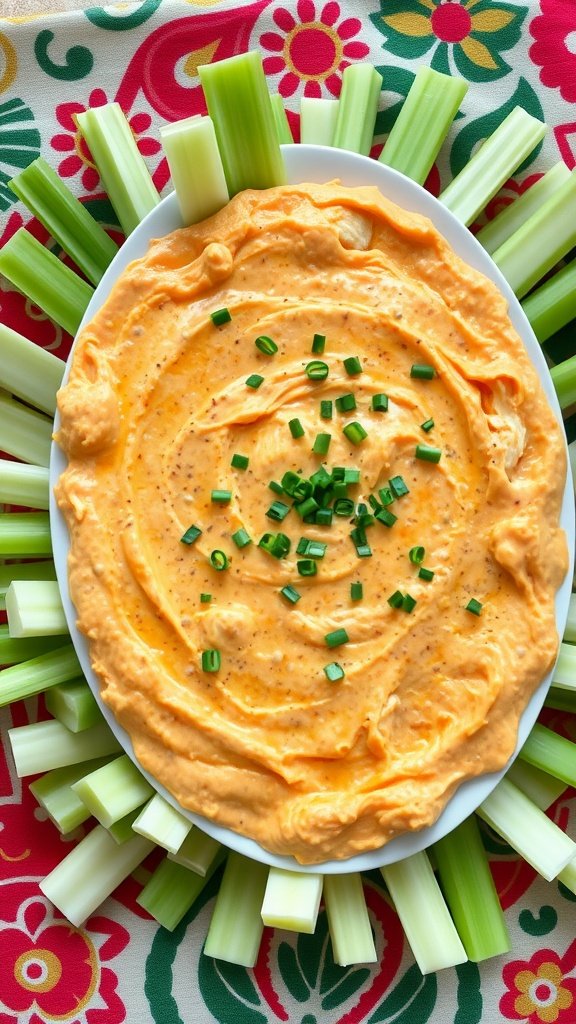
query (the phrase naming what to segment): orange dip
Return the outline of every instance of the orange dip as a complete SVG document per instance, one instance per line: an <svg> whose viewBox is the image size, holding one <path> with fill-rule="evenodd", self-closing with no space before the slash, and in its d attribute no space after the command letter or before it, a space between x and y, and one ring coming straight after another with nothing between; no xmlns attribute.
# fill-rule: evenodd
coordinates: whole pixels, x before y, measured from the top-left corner
<svg viewBox="0 0 576 1024"><path fill-rule="evenodd" d="M519 716L557 654L554 595L567 570L566 542L558 520L566 466L562 434L496 287L457 258L428 220L397 208L372 188L304 185L240 194L215 217L152 243L147 255L129 266L75 348L69 381L59 394L61 428L57 439L70 460L56 491L71 533L70 588L105 701L131 736L138 759L184 806L306 864L347 857L433 823L461 780L503 767L514 750ZM346 491L357 506L401 476L409 492L385 507L397 517L391 527L378 520L364 528L371 555L357 556L351 517L333 515L332 526L303 522L290 497L276 495L267 486L290 470L308 479L320 466L358 468L361 480ZM298 575L296 546L303 537L327 544L314 576ZM281 531L292 541L289 555L279 560L257 544L264 534ZM357 408L322 420L319 403L353 392ZM325 361L330 371L324 381L309 380L304 368L313 358ZM201 670L202 651L219 650L222 665L216 673ZM424 580L408 554L415 545L426 549L422 564L435 575ZM419 444L441 449L439 462L424 461L414 453ZM281 523L265 515L275 499L291 507ZM356 445L342 431L353 420L369 435ZM254 344L261 334L274 339L279 352L266 356ZM332 435L326 456L311 452L317 433ZM219 572L209 562L213 550L225 551L231 566ZM332 649L324 638L342 627L350 642ZM413 363L434 367L434 379L412 378ZM344 669L344 678L330 682L323 668L334 661ZM254 542L239 550L231 537L242 526ZM417 602L396 609L387 600L397 591ZM231 322L215 327L210 313L226 306ZM211 502L213 488L232 491L229 505ZM315 333L327 336L324 355L310 352ZM372 411L372 395L387 394L388 411ZM350 377L342 362L357 356L363 372ZM180 540L191 524L203 530L193 545ZM302 595L294 605L279 592L289 584ZM247 470L231 468L234 453L250 457ZM294 440L288 422L298 417L305 435ZM352 582L363 583L363 599L351 599ZM256 390L245 383L252 373L265 378ZM466 609L471 598L481 604L480 615Z"/></svg>

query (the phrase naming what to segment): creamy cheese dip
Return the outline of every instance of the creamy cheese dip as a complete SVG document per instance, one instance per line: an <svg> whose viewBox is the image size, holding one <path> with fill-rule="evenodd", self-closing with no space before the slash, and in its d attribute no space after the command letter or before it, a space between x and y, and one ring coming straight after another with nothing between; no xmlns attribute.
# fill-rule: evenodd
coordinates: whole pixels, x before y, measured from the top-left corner
<svg viewBox="0 0 576 1024"><path fill-rule="evenodd" d="M146 256L130 265L75 347L69 380L59 395L61 426L57 439L70 460L56 490L70 530L69 585L104 699L133 740L137 758L183 805L304 864L349 857L433 822L461 780L503 767L514 750L519 716L557 654L553 597L567 570L567 546L558 522L566 462L561 432L496 286L460 260L426 218L399 209L372 188L302 185L240 194L213 218L152 243ZM336 512L329 488L332 525L303 522L291 496L268 489L290 471L308 480L320 467L357 469L359 480L338 494L393 515L359 523ZM312 577L299 575L301 537L327 545ZM291 550L281 559L258 544L265 533L288 536ZM329 367L325 380L310 380L305 367L316 358ZM203 651L219 652L218 671L202 670ZM269 356L254 345L260 335L272 339L279 350ZM331 434L326 455L311 451L318 433ZM275 500L290 507L282 521L266 515ZM231 564L220 572L211 563L211 552L223 551ZM254 542L239 549L231 537L242 527ZM216 327L210 314L224 307L232 319ZM356 407L342 412L336 400L351 393ZM359 423L368 436L346 436L344 426ZM314 334L326 336L324 353L312 353ZM336 661L344 677L330 680L324 669ZM229 503L213 502L212 490L231 491ZM181 539L192 525L203 532L189 545ZM246 469L231 466L235 453L250 458ZM321 418L321 401L332 401L332 419ZM331 648L337 630L344 630L349 642ZM387 408L373 408L373 395L387 395ZM300 420L304 436L292 437L291 420ZM352 598L351 583L362 583L362 599ZM413 376L413 365L429 367L424 376ZM257 388L246 383L254 374L264 378Z"/></svg>

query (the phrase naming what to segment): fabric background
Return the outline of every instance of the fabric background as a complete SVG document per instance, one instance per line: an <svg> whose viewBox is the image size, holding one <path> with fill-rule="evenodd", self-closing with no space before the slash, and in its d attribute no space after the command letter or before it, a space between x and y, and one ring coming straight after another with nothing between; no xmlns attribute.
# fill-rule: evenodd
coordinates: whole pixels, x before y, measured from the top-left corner
<svg viewBox="0 0 576 1024"><path fill-rule="evenodd" d="M576 162L576 0L297 0L265 0L237 5L191 0L146 0L68 13L0 19L0 245L23 223L48 246L54 244L8 190L8 179L41 153L116 237L121 237L89 154L77 135L74 114L113 99L122 104L158 189L169 190L168 173L158 142L158 125L203 110L197 66L251 48L260 48L272 90L282 93L296 140L301 95L337 96L346 63L368 59L382 72L385 84L376 129L376 154L421 63L466 77L470 88L427 185L436 195L516 103L549 124L546 139L486 210L489 218L561 157L572 168ZM147 863L79 930L71 929L41 896L36 882L60 860L83 832L62 839L15 776L8 754L0 759L0 1024L43 1024L55 1020L85 1024L178 1024L289 1022L293 1024L473 1024L503 1021L576 1023L576 938L573 895L557 883L546 884L486 829L485 840L513 939L513 951L506 957L422 978L414 962L378 874L366 876L366 891L379 953L378 965L341 970L332 963L323 911L315 937L266 930L257 967L250 972L205 958L201 950L218 881L212 882L179 928L169 935L140 910L134 900L152 865ZM1 320L64 358L70 339L0 278ZM1 713L2 730L44 714L41 702L31 700ZM550 812L559 824L576 835L574 791L567 790ZM576 726L571 716L547 713L542 719L564 734L576 739Z"/></svg>

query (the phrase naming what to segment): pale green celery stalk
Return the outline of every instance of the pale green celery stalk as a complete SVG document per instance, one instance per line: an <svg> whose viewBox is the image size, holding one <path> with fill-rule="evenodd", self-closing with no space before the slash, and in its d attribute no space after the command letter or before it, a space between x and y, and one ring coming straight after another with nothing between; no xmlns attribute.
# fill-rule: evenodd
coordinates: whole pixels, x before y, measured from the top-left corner
<svg viewBox="0 0 576 1024"><path fill-rule="evenodd" d="M550 368L550 373L556 392L560 406L562 410L566 409L576 401L576 355Z"/></svg>
<svg viewBox="0 0 576 1024"><path fill-rule="evenodd" d="M68 628L60 595L59 587L57 581L25 580L13 580L6 593L6 610L10 634L13 638L22 638L35 636L60 635L68 633Z"/></svg>
<svg viewBox="0 0 576 1024"><path fill-rule="evenodd" d="M549 881L556 877L562 869L576 854L576 844L556 825L523 793L505 777L498 784L493 791L477 810L478 814L503 838L540 874Z"/></svg>
<svg viewBox="0 0 576 1024"><path fill-rule="evenodd" d="M0 436L2 440L2 450L18 459L37 466L47 467L49 463L53 424L45 415L25 406L19 401L4 393L0 393Z"/></svg>
<svg viewBox="0 0 576 1024"><path fill-rule="evenodd" d="M0 272L59 325L72 335L76 333L93 293L94 289L39 242L25 228L19 228L0 250Z"/></svg>
<svg viewBox="0 0 576 1024"><path fill-rule="evenodd" d="M543 138L547 126L530 115L520 107L515 107L441 194L440 201L465 225L470 225L504 183Z"/></svg>
<svg viewBox="0 0 576 1024"><path fill-rule="evenodd" d="M576 441L572 441L568 446L568 452L573 481L574 481L576 487ZM576 581L573 585L573 588L576 589Z"/></svg>
<svg viewBox="0 0 576 1024"><path fill-rule="evenodd" d="M543 343L554 334L576 317L576 261L572 261L524 299L522 303L522 307L539 342Z"/></svg>
<svg viewBox="0 0 576 1024"><path fill-rule="evenodd" d="M133 810L142 806L153 794L154 790L128 756L125 754L75 783L73 788L99 822L107 828Z"/></svg>
<svg viewBox="0 0 576 1024"><path fill-rule="evenodd" d="M25 558L37 556L51 555L52 551L48 513L42 512L33 512L29 513L0 513L0 557L7 558Z"/></svg>
<svg viewBox="0 0 576 1024"><path fill-rule="evenodd" d="M292 144L294 141L286 113L284 106L283 99L279 94L272 94L270 96L276 129L278 140L280 144Z"/></svg>
<svg viewBox="0 0 576 1024"><path fill-rule="evenodd" d="M136 835L128 842L118 846L103 826L96 826L40 884L41 891L75 927L79 927L132 871L146 858L153 848L153 844L143 837Z"/></svg>
<svg viewBox="0 0 576 1024"><path fill-rule="evenodd" d="M201 876L167 858L162 861L142 890L137 899L137 903L144 909L162 926L171 931L179 924L226 856L223 850L220 856L216 858L206 876Z"/></svg>
<svg viewBox="0 0 576 1024"><path fill-rule="evenodd" d="M12 728L8 732L18 777L35 774L105 756L120 751L121 747L106 723L100 723L85 731L74 734L55 719Z"/></svg>
<svg viewBox="0 0 576 1024"><path fill-rule="evenodd" d="M300 103L300 138L302 143L327 146L333 146L333 142L338 114L338 100L308 97L302 97Z"/></svg>
<svg viewBox="0 0 576 1024"><path fill-rule="evenodd" d="M64 682L77 676L81 670L73 645L67 644L31 659L0 670L0 708L16 700L20 700L39 693L58 683Z"/></svg>
<svg viewBox="0 0 576 1024"><path fill-rule="evenodd" d="M566 642L574 644L576 643L576 594L572 593L570 597L568 615L565 629L563 639Z"/></svg>
<svg viewBox="0 0 576 1024"><path fill-rule="evenodd" d="M443 892L468 958L476 963L511 950L511 943L503 912L498 897L476 820L472 815L453 831L433 846L433 852Z"/></svg>
<svg viewBox="0 0 576 1024"><path fill-rule="evenodd" d="M562 642L560 645L560 650L557 662L553 672L552 685L556 687L569 690L576 691L576 647L570 644Z"/></svg>
<svg viewBox="0 0 576 1024"><path fill-rule="evenodd" d="M576 786L576 744L540 724L536 723L524 744L519 755L521 759L538 768L553 775L567 785Z"/></svg>
<svg viewBox="0 0 576 1024"><path fill-rule="evenodd" d="M133 824L137 817L140 809L136 808L115 822L111 824L107 830L117 844L121 844L127 842L135 833L133 829Z"/></svg>
<svg viewBox="0 0 576 1024"><path fill-rule="evenodd" d="M169 852L174 853L179 849L192 828L192 823L157 792L139 813L133 825L134 831L145 836Z"/></svg>
<svg viewBox="0 0 576 1024"><path fill-rule="evenodd" d="M53 580L56 579L55 567L52 560L47 559L41 561L0 564L0 610L5 608L5 596L8 588L14 579L32 579L37 580L49 579ZM3 663L0 657L0 664L5 664Z"/></svg>
<svg viewBox="0 0 576 1024"><path fill-rule="evenodd" d="M219 892L215 904L204 948L205 954L231 963L250 968L254 966L258 955L263 929L261 912L268 872L267 866L251 860L236 852L229 852Z"/></svg>
<svg viewBox="0 0 576 1024"><path fill-rule="evenodd" d="M345 69L342 76L342 84L332 146L366 155L369 155L373 139L375 123L382 86L382 77L371 64L352 64Z"/></svg>
<svg viewBox="0 0 576 1024"><path fill-rule="evenodd" d="M83 204L76 198L46 161L39 157L8 183L12 190L44 226L92 283L96 286L118 250L118 246L94 219Z"/></svg>
<svg viewBox="0 0 576 1024"><path fill-rule="evenodd" d="M0 324L0 387L53 417L56 407L56 394L61 384L65 366L63 361L5 325Z"/></svg>
<svg viewBox="0 0 576 1024"><path fill-rule="evenodd" d="M160 127L160 133L164 152L167 158L184 225L195 224L217 212L228 202L228 191L221 158L218 149L212 118L195 116Z"/></svg>
<svg viewBox="0 0 576 1024"><path fill-rule="evenodd" d="M420 66L379 158L380 162L403 173L420 184L424 184L468 88L466 80L442 74L426 66Z"/></svg>
<svg viewBox="0 0 576 1024"><path fill-rule="evenodd" d="M322 874L312 873L307 874L278 868L270 867L261 912L262 919L265 925L310 934L314 934L322 894L323 878Z"/></svg>
<svg viewBox="0 0 576 1024"><path fill-rule="evenodd" d="M277 135L273 112L260 54L256 51L250 51L216 63L200 66L198 72L203 89L209 114L213 121L230 197L247 188L263 189L286 183L286 173Z"/></svg>
<svg viewBox="0 0 576 1024"><path fill-rule="evenodd" d="M0 459L0 502L13 505L25 506L29 508L48 509L49 505L49 474L48 467L23 464Z"/></svg>
<svg viewBox="0 0 576 1024"><path fill-rule="evenodd" d="M576 860L573 860L558 874L558 881L562 882L570 891L576 894Z"/></svg>
<svg viewBox="0 0 576 1024"><path fill-rule="evenodd" d="M422 975L466 962L467 956L450 915L427 855L425 851L410 856L392 865L385 866L380 869L397 911L408 941Z"/></svg>
<svg viewBox="0 0 576 1024"><path fill-rule="evenodd" d="M492 220L485 225L475 236L489 254L493 253L526 222L555 191L562 184L570 178L570 172L567 166L563 161L559 161L540 179L508 205Z"/></svg>
<svg viewBox="0 0 576 1024"><path fill-rule="evenodd" d="M562 781L532 765L517 758L507 772L506 777L519 789L541 810L547 810L566 789L566 785Z"/></svg>
<svg viewBox="0 0 576 1024"><path fill-rule="evenodd" d="M168 858L201 875L205 876L221 848L218 841L205 833L194 825L179 848L175 853L168 852Z"/></svg>
<svg viewBox="0 0 576 1024"><path fill-rule="evenodd" d="M576 244L576 168L567 181L560 185L544 204L504 243L492 254L492 258L519 299L524 297L536 283L542 279Z"/></svg>
<svg viewBox="0 0 576 1024"><path fill-rule="evenodd" d="M129 235L152 209L158 204L160 198L142 156L138 150L134 136L119 103L110 103L99 107L91 108L75 116L77 124L89 147L101 177L105 189L125 234Z"/></svg>
<svg viewBox="0 0 576 1024"><path fill-rule="evenodd" d="M340 966L364 963L373 963L377 961L377 956L360 874L356 873L326 875L324 879L324 897L334 960Z"/></svg>
<svg viewBox="0 0 576 1024"><path fill-rule="evenodd" d="M52 770L29 784L29 788L37 801L44 809L54 824L63 835L71 832L90 817L90 812L72 789L72 784L76 782L84 775L107 762L105 758L94 760Z"/></svg>
<svg viewBox="0 0 576 1024"><path fill-rule="evenodd" d="M62 637L14 639L10 637L7 624L0 624L0 666L6 666L24 662L62 646Z"/></svg>
<svg viewBox="0 0 576 1024"><path fill-rule="evenodd" d="M571 713L576 713L576 689L566 689L554 686L551 686L544 703L546 707Z"/></svg>
<svg viewBox="0 0 576 1024"><path fill-rule="evenodd" d="M46 707L49 713L73 733L81 732L93 726L102 721L102 714L89 686L84 678L79 678L53 686L46 692L45 699Z"/></svg>

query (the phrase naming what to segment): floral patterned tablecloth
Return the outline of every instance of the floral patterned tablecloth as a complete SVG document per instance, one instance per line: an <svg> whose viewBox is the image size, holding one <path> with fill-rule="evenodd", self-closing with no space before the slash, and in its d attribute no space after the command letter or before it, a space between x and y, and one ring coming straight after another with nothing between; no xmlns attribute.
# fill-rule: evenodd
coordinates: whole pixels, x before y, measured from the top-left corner
<svg viewBox="0 0 576 1024"><path fill-rule="evenodd" d="M76 113L115 99L122 105L159 190L168 188L168 170L158 142L158 124L203 111L197 66L252 48L260 48L271 87L282 94L296 140L300 96L338 97L343 69L351 62L372 61L385 82L375 139L381 145L421 62L442 71L459 74L469 82L469 92L427 185L436 194L462 167L478 145L517 103L550 125L545 141L486 210L489 218L561 157L572 168L576 161L576 0L267 0L231 5L228 0L142 0L63 14L0 19L0 244L24 223L42 242L54 243L17 202L7 186L10 177L41 153L114 234L119 234L97 172L75 126ZM573 895L560 885L545 883L487 830L484 837L513 940L513 952L504 958L421 977L378 874L366 875L366 893L380 959L377 965L339 969L332 961L323 910L314 937L266 929L256 969L249 971L206 958L201 950L218 881L212 882L174 934L161 929L136 905L135 898L154 861L146 862L79 931L68 926L40 894L37 883L83 833L60 837L15 775L8 753L0 761L0 1024L120 1024L181 1024L288 1022L295 1024L435 1024L516 1021L576 1024L576 933ZM65 358L71 339L0 279L0 317L45 348ZM40 701L31 700L1 713L2 729L35 719L44 712ZM549 812L562 827L576 832L575 794L568 789ZM576 739L576 724L570 716L548 713L544 720Z"/></svg>

